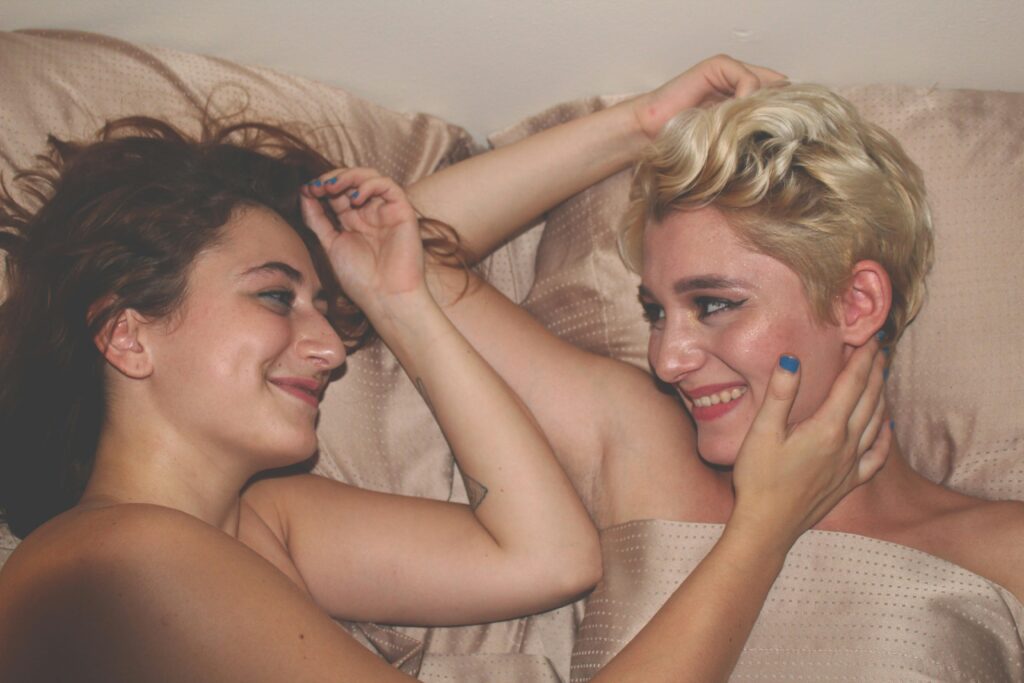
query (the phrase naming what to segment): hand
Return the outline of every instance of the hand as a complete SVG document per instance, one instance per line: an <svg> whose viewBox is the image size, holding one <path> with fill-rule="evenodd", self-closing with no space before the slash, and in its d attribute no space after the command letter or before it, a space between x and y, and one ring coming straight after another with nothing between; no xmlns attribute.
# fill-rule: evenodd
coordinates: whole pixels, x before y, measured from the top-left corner
<svg viewBox="0 0 1024 683"><path fill-rule="evenodd" d="M304 186L301 191L301 207L304 219L322 243L342 288L364 311L371 302L416 291L424 287L423 252L416 212L397 183L372 169L355 168L333 171ZM335 222L328 216L324 203L333 211Z"/></svg>
<svg viewBox="0 0 1024 683"><path fill-rule="evenodd" d="M650 139L655 138L669 120L681 111L732 96L741 97L749 94L766 85L784 82L786 78L782 74L767 68L743 63L725 55L718 55L702 61L655 90L641 96L633 101L634 111L641 129Z"/></svg>
<svg viewBox="0 0 1024 683"><path fill-rule="evenodd" d="M820 520L849 491L870 479L884 464L892 439L892 429L884 425L885 407L882 395L884 358L877 341L873 340L854 351L833 385L827 398L811 417L795 425L788 425L788 417L799 386L800 371L789 372L777 366L770 382L764 401L741 447L733 475L737 503L733 515L742 523L753 523L783 535L782 542L790 543Z"/></svg>

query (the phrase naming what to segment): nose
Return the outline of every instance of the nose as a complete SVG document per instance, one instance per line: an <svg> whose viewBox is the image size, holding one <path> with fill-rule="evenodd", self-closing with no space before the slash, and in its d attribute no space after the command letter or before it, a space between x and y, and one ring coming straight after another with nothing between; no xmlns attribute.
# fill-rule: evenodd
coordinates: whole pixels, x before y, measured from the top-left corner
<svg viewBox="0 0 1024 683"><path fill-rule="evenodd" d="M677 384L688 374L698 369L704 364L706 357L697 336L685 322L675 322L669 318L662 329L651 329L648 348L648 362L659 379L669 384Z"/></svg>
<svg viewBox="0 0 1024 683"><path fill-rule="evenodd" d="M344 344L336 331L325 316L318 311L312 311L303 316L303 323L297 337L296 345L301 357L312 364L319 370L328 372L342 365L346 358L346 352Z"/></svg>

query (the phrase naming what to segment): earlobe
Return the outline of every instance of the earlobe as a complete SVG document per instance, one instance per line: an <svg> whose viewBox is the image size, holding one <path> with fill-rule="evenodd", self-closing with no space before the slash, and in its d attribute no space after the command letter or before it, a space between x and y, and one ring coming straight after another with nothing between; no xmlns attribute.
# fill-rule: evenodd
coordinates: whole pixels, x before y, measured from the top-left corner
<svg viewBox="0 0 1024 683"><path fill-rule="evenodd" d="M135 379L141 379L149 376L152 371L151 358L143 339L146 322L133 309L127 309L111 320L96 336L94 340L99 350L109 364L126 376Z"/></svg>
<svg viewBox="0 0 1024 683"><path fill-rule="evenodd" d="M878 262L867 260L856 262L851 270L851 275L846 288L841 295L839 303L840 308L839 319L843 332L844 342L856 346L862 345L883 328L890 310L892 299L891 281L886 270Z"/></svg>

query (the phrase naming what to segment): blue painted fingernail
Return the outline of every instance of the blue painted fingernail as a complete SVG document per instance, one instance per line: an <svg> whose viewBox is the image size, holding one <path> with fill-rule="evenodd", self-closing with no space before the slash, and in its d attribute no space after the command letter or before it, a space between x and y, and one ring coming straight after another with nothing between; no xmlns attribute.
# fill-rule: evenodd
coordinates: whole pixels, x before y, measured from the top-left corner
<svg viewBox="0 0 1024 683"><path fill-rule="evenodd" d="M891 419L889 424L890 428L890 430L894 431L895 427L895 424L894 419Z"/></svg>
<svg viewBox="0 0 1024 683"><path fill-rule="evenodd" d="M350 196L351 199L357 199L359 196L359 192L358 190L351 193Z"/></svg>
<svg viewBox="0 0 1024 683"><path fill-rule="evenodd" d="M313 184L314 186L319 187L322 185L322 181L319 179L318 179L313 182Z"/></svg>
<svg viewBox="0 0 1024 683"><path fill-rule="evenodd" d="M796 373L800 365L799 359L794 356L788 355L781 355L779 361L779 367L790 373Z"/></svg>
<svg viewBox="0 0 1024 683"><path fill-rule="evenodd" d="M333 185L337 183L337 177L333 177L326 181L327 184Z"/></svg>

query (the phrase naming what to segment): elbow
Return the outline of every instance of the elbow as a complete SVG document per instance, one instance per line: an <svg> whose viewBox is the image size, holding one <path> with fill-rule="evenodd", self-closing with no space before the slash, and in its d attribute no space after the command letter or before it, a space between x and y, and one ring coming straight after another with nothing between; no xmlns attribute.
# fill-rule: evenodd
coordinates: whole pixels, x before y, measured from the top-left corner
<svg viewBox="0 0 1024 683"><path fill-rule="evenodd" d="M576 599L589 592L601 580L603 573L602 555L596 531L586 535L586 538L577 538L569 545L551 554L551 566L547 569L551 574L552 584L558 587L558 591L564 602Z"/></svg>

